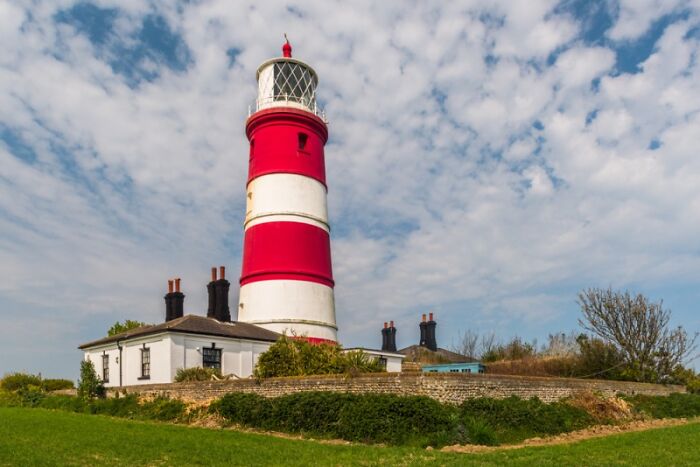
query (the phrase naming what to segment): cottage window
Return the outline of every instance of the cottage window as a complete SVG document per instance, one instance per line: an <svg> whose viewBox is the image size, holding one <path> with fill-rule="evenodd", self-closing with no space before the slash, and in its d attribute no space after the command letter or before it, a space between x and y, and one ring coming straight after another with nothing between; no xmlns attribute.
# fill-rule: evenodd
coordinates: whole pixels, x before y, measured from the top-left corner
<svg viewBox="0 0 700 467"><path fill-rule="evenodd" d="M215 344L212 342L212 347L208 348L206 347L202 349L203 363L203 368L213 368L221 370L221 348L215 348Z"/></svg>
<svg viewBox="0 0 700 467"><path fill-rule="evenodd" d="M102 357L102 381L106 383L109 382L109 357L107 354L103 354Z"/></svg>
<svg viewBox="0 0 700 467"><path fill-rule="evenodd" d="M150 348L145 347L145 344L141 351L141 375L140 379L150 379Z"/></svg>
<svg viewBox="0 0 700 467"><path fill-rule="evenodd" d="M378 362L381 367L382 368L386 369L387 365L387 358L383 357L379 357L378 360Z"/></svg>

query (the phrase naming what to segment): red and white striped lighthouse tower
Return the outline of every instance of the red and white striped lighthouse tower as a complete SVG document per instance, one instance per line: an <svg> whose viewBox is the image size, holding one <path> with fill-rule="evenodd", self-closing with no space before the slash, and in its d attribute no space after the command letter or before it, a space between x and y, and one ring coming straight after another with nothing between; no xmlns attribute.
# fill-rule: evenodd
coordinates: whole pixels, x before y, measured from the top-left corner
<svg viewBox="0 0 700 467"><path fill-rule="evenodd" d="M238 320L254 324L274 331L303 336L313 342L337 341L327 205L324 150L328 134L325 120L317 107L315 93L318 79L314 70L304 62L293 58L290 43L286 42L283 47L283 56L265 61L257 70L258 93L255 111L246 121L246 132L250 145L244 244Z"/></svg>

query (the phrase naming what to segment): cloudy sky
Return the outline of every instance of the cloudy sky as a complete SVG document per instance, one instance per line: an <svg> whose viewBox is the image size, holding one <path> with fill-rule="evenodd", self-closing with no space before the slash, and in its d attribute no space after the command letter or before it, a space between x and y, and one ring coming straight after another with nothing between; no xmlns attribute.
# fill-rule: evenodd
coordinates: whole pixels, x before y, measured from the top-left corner
<svg viewBox="0 0 700 467"><path fill-rule="evenodd" d="M577 328L576 292L589 286L628 288L665 301L678 324L700 330L700 4L697 0L384 2L97 1L0 1L0 371L25 370L52 376L77 376L80 343L103 336L115 320L162 321L167 278L182 276L187 313L205 314L205 287L211 266L223 264L236 276L240 267L248 148L243 125L256 91L255 70L263 60L278 55L286 31L297 57L310 63L320 75L318 94L330 121L330 139L326 149L338 321L344 345L379 346L382 321L397 321L399 347L417 343L419 313L436 312L439 345L449 347L463 330L495 331L500 335L544 339L549 333Z"/></svg>

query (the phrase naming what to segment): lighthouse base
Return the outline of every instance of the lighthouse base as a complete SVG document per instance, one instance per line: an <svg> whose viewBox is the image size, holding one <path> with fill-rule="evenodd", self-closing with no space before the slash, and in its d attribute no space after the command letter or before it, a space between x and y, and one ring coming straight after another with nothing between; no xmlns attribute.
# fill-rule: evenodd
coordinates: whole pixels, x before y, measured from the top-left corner
<svg viewBox="0 0 700 467"><path fill-rule="evenodd" d="M337 341L337 330L335 315L333 289L327 285L311 282L285 279L251 282L241 286L238 316L239 321L254 324L269 330L293 336L332 341Z"/></svg>

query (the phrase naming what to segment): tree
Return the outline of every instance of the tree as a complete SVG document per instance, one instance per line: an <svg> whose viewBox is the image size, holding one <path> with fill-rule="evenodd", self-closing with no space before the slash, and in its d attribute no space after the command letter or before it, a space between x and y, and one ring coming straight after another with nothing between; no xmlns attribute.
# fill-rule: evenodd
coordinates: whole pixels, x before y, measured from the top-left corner
<svg viewBox="0 0 700 467"><path fill-rule="evenodd" d="M143 322L132 320L127 319L123 322L116 322L108 331L108 336L113 336L129 330L148 325Z"/></svg>
<svg viewBox="0 0 700 467"><path fill-rule="evenodd" d="M479 359L478 358L479 333L469 330L459 334L459 340L457 345L453 346L452 350L473 360Z"/></svg>
<svg viewBox="0 0 700 467"><path fill-rule="evenodd" d="M93 364L91 360L82 360L80 368L80 378L78 386L78 396L84 399L92 399L96 397L105 397L105 389L103 383L99 377L98 377Z"/></svg>
<svg viewBox="0 0 700 467"><path fill-rule="evenodd" d="M686 361L697 348L697 333L690 336L682 326L670 328L671 311L663 308L663 301L653 302L642 294L632 295L627 291L623 292L592 288L579 293L578 300L583 316L579 321L580 325L605 341L612 344L621 352L626 364L626 371L639 381L666 381L672 378L673 372Z"/></svg>

